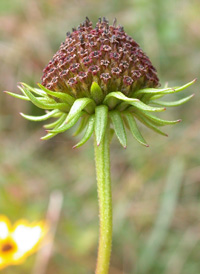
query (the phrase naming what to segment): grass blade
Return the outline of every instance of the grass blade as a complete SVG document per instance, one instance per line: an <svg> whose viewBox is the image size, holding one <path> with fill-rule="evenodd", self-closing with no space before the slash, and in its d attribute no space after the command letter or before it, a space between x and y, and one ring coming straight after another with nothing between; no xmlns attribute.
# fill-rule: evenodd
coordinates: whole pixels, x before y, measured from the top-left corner
<svg viewBox="0 0 200 274"><path fill-rule="evenodd" d="M139 262L139 267L140 273L151 273L151 268L154 263L158 258L158 254L166 238L173 216L176 206L178 199L178 195L180 191L184 170L184 164L182 160L177 158L178 159L174 159L170 167L164 191L162 198L160 207L156 221L153 228L152 232L147 241L144 249L140 257Z"/></svg>

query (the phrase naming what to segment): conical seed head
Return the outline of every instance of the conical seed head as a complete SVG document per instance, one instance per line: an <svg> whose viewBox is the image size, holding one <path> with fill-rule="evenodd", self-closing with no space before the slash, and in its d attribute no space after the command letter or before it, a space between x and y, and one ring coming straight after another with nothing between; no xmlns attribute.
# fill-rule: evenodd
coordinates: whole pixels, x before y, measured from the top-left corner
<svg viewBox="0 0 200 274"><path fill-rule="evenodd" d="M145 87L157 87L159 83L156 71L149 59L134 40L130 36L126 34L122 26L116 26L116 21L110 26L106 18L100 18L94 28L90 20L87 18L77 29L74 28L71 33L67 32L66 38L43 72L42 83L47 89L54 91L61 91L72 95L76 98L90 96L89 90L93 81L97 82L102 89L104 95L117 90L122 92L128 96L134 96L134 92Z"/></svg>

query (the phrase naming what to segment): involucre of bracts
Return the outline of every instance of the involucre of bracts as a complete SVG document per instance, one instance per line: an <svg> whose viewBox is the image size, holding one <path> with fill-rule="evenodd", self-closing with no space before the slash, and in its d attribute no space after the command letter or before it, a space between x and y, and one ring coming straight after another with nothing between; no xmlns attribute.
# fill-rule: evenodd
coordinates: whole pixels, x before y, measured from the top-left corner
<svg viewBox="0 0 200 274"><path fill-rule="evenodd" d="M99 20L94 29L90 21L87 17L85 22L76 29L73 29L72 33L68 32L65 42L61 44L60 48L43 71L42 84L38 84L39 88L34 88L24 83L19 84L22 95L6 92L17 98L30 101L38 107L46 110L46 114L38 117L27 115L20 113L24 118L34 121L42 121L51 118L55 118L55 121L44 126L49 133L40 139L46 140L51 138L59 133L64 132L79 122L78 128L74 134L75 136L79 134L84 130L84 135L80 142L73 147L78 147L82 145L91 137L94 131L97 140L97 144L100 144L108 124L115 134L123 147L127 147L126 127L137 141L143 145L148 146L141 134L136 122L138 120L149 128L162 135L166 135L159 127L180 122L180 120L169 121L161 119L151 113L156 112L165 111L167 107L178 106L193 98L193 94L183 99L173 102L166 102L158 100L165 95L180 92L194 83L194 80L180 87L170 87L160 88L156 71L149 59L143 52L135 41L125 33L123 27L116 25L116 19L111 27L105 18Z"/></svg>

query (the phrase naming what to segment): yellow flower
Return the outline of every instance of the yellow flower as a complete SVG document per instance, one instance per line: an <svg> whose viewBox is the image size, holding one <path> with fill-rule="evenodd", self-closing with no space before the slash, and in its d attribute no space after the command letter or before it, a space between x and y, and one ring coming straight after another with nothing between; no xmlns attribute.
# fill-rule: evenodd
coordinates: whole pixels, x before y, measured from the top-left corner
<svg viewBox="0 0 200 274"><path fill-rule="evenodd" d="M46 231L46 225L42 222L34 223L30 224L25 220L18 220L12 227L9 220L6 216L0 215L0 269L1 269L10 265L22 263L27 256L36 251Z"/></svg>

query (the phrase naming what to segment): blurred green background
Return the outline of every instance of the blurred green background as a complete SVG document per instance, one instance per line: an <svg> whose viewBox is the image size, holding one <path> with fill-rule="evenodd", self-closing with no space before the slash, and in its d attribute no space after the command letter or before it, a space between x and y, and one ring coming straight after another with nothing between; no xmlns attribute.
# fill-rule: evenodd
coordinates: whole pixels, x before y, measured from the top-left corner
<svg viewBox="0 0 200 274"><path fill-rule="evenodd" d="M195 92L195 97L185 105L174 109L170 108L162 116L171 119L183 119L182 123L172 127L168 126L165 130L169 135L167 139L144 128L143 133L150 145L150 149L141 146L129 136L127 149L123 150L114 138L111 149L114 221L113 249L110 274L200 274L200 133L199 86L198 82L182 94L177 94L171 99L178 99ZM125 31L135 39L150 58L157 69L162 84L176 85L183 84L199 76L200 68L200 0L110 0L66 0L0 0L0 90L18 92L16 87L18 80L33 85L41 80L42 71L65 38L65 33L78 25L87 15L95 24L99 16L106 16L112 22L115 17L125 27ZM22 118L18 113L36 114L43 113L28 103L1 93L0 104L0 213L8 216L13 222L21 218L26 218L31 221L45 218L50 193L57 189L61 190L64 196L63 206L55 238L53 254L49 262L46 273L93 274L95 269L98 238L98 210L92 140L79 149L73 151L72 146L78 141L70 134L61 134L49 141L39 141L44 134L43 124L30 122ZM32 273L36 256L32 255L23 265L9 267L1 271L5 274L25 274Z"/></svg>

